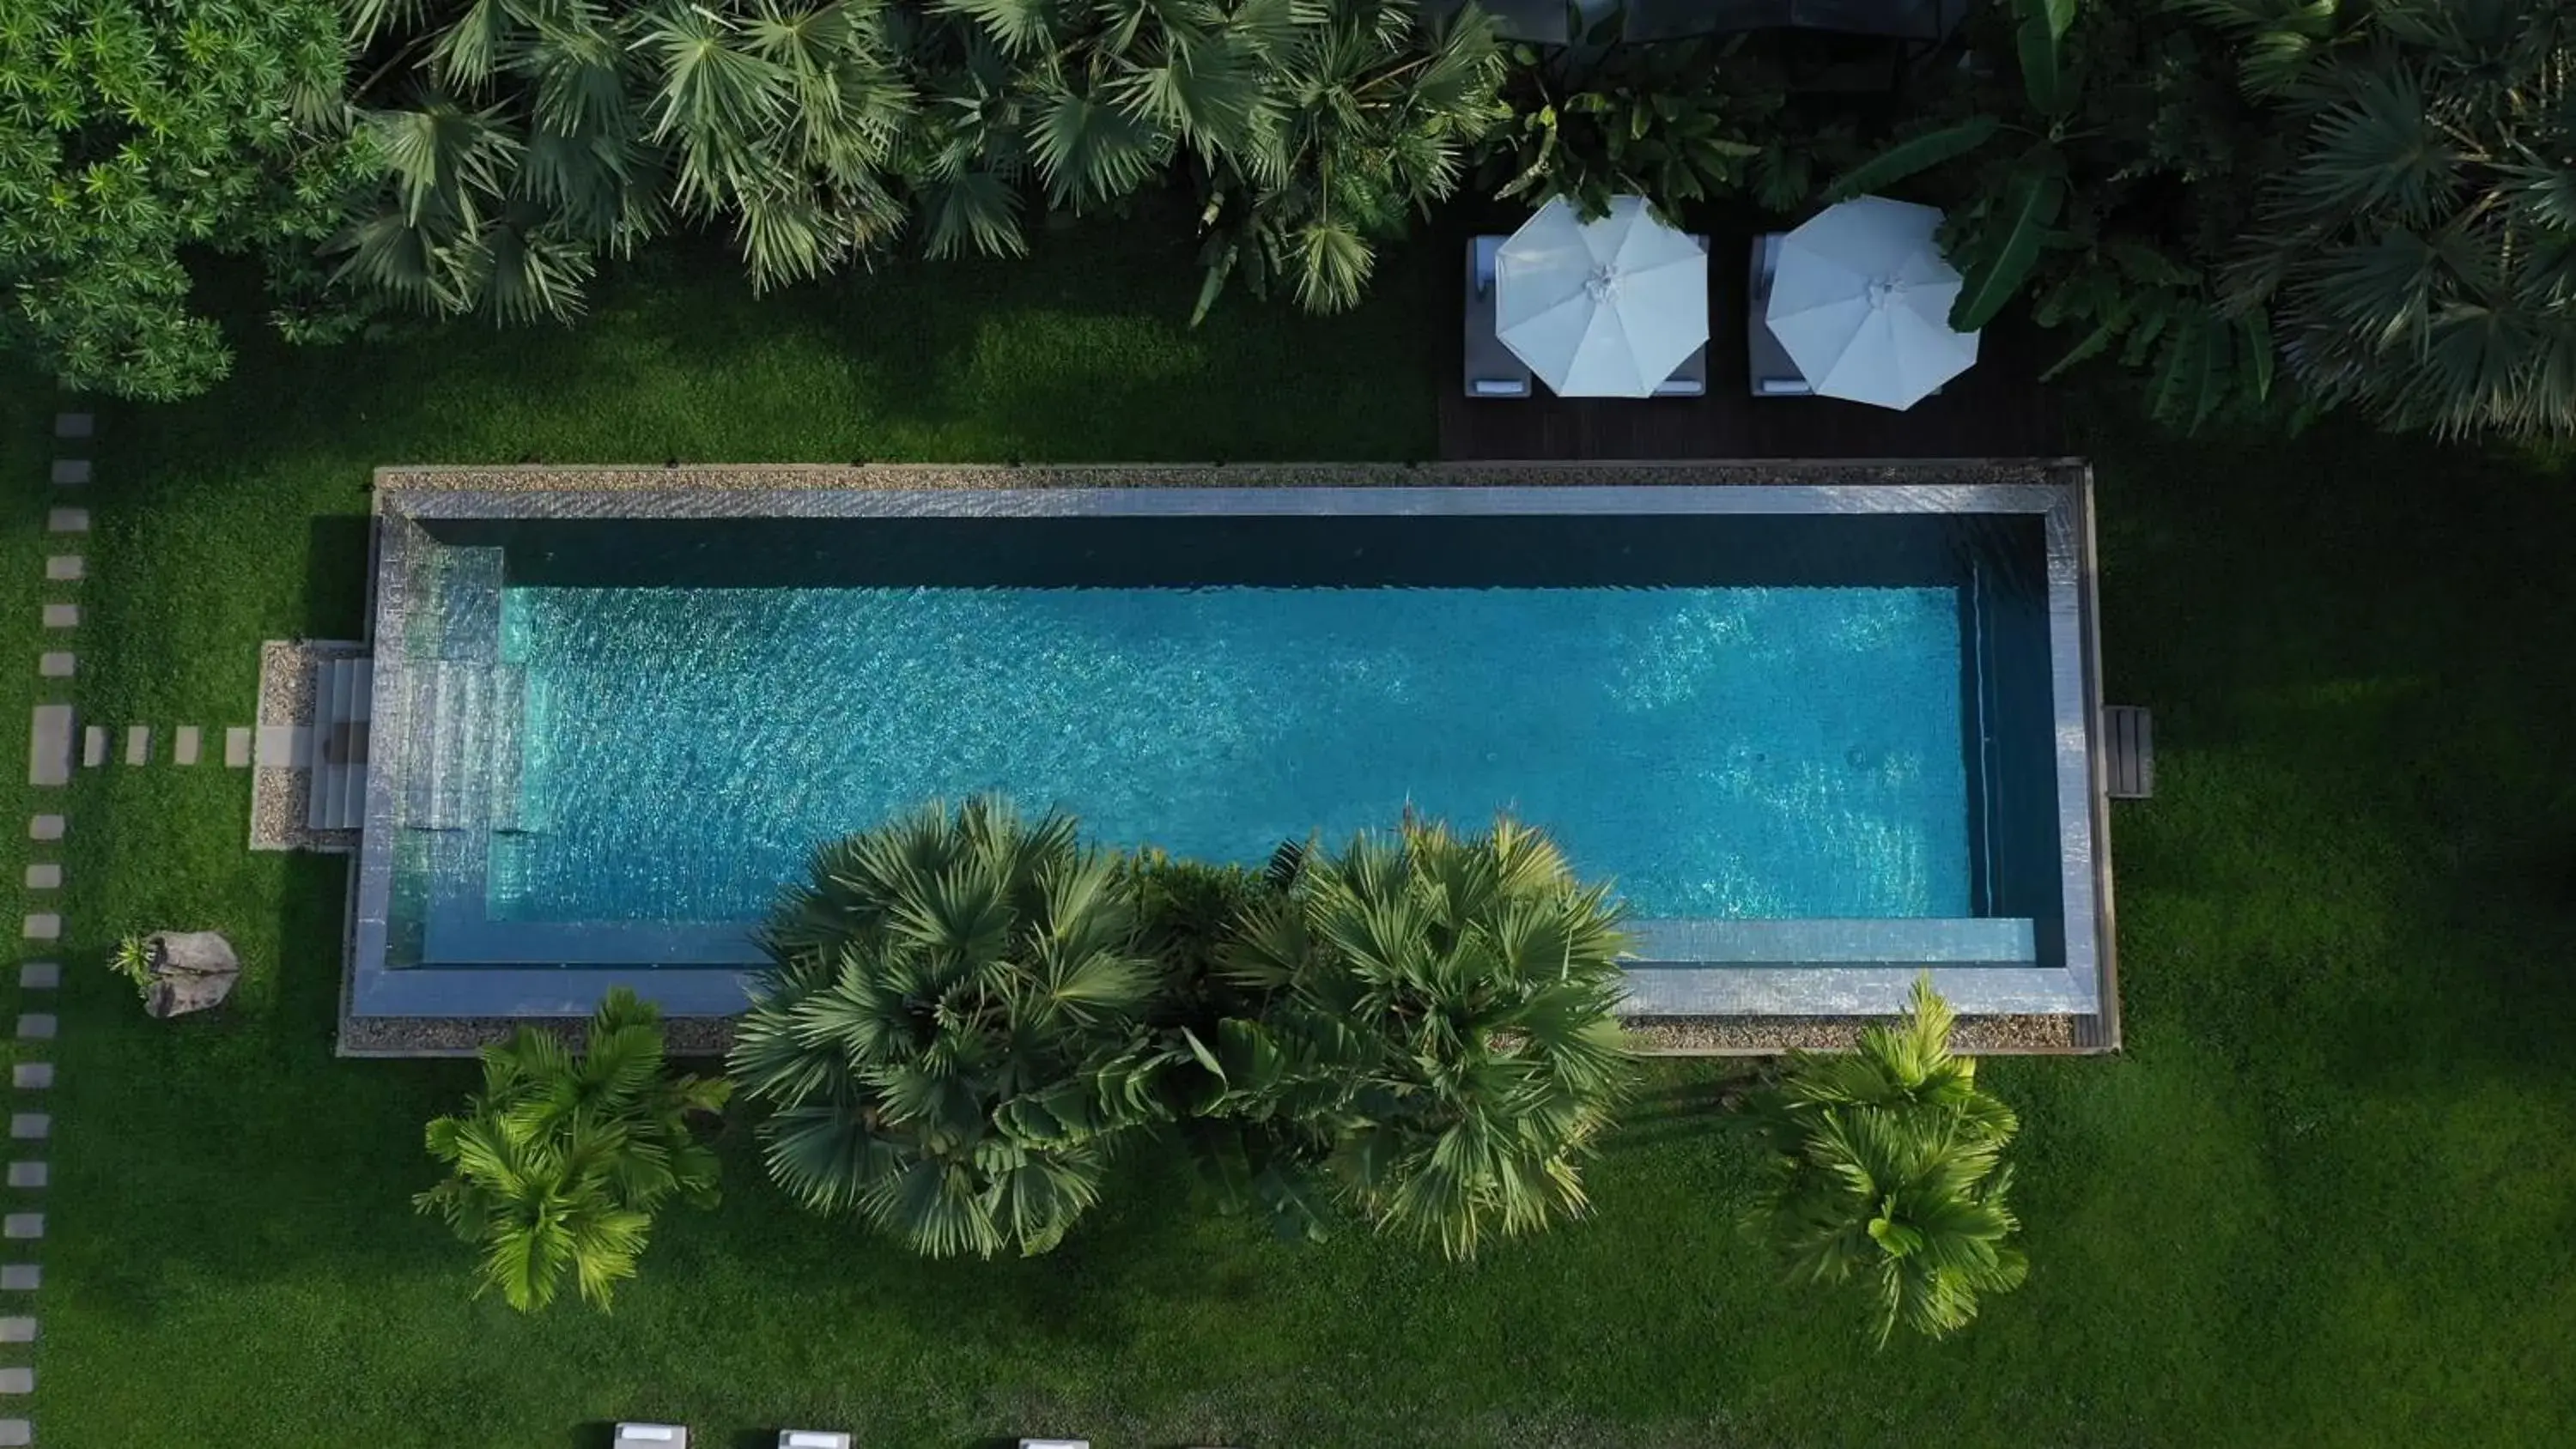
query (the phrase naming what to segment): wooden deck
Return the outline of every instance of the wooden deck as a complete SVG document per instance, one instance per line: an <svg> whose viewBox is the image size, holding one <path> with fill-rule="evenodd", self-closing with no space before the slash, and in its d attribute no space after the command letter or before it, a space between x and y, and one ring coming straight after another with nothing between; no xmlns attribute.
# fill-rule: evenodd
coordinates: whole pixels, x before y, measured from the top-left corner
<svg viewBox="0 0 2576 1449"><path fill-rule="evenodd" d="M1831 399L1751 396L1745 345L1746 234L1717 235L1710 266L1711 344L1709 392L1703 398L1561 399L1544 390L1527 399L1470 399L1455 382L1464 316L1454 287L1448 316L1439 418L1440 457L1447 460L2057 457L2065 451L2060 427L2036 375L2054 359L2051 339L2018 322L1987 331L1977 365L1904 413Z"/></svg>

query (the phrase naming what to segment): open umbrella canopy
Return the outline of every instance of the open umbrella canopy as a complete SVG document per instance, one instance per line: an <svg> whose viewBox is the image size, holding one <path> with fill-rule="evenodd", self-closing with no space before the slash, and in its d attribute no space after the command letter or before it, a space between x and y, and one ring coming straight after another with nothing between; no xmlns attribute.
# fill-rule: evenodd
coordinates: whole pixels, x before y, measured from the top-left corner
<svg viewBox="0 0 2576 1449"><path fill-rule="evenodd" d="M1962 277L1942 256L1934 236L1943 215L1936 208L1865 196L1829 208L1783 237L1764 321L1817 394L1905 410L1975 362L1979 334L1953 331L1947 319L1960 290Z"/></svg>
<svg viewBox="0 0 2576 1449"><path fill-rule="evenodd" d="M1655 221L1642 197L1616 197L1604 219L1584 224L1564 198L1552 199L1498 250L1495 276L1498 337L1560 396L1648 396L1708 339L1707 256L1698 240Z"/></svg>

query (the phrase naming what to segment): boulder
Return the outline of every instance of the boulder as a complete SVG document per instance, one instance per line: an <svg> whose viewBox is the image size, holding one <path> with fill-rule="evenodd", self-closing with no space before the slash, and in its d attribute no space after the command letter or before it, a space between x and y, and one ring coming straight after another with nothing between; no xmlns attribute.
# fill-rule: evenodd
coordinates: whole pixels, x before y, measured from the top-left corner
<svg viewBox="0 0 2576 1449"><path fill-rule="evenodd" d="M221 933L205 932L158 932L145 939L151 965L151 980L145 991L145 1008L150 1017L165 1018L200 1011L222 1004L238 979L240 967L236 954Z"/></svg>

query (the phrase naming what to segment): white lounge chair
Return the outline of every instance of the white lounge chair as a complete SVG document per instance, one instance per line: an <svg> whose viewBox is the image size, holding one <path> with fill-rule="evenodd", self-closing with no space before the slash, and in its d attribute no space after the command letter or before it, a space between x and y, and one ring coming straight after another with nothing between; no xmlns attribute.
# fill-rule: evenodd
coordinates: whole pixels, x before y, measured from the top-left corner
<svg viewBox="0 0 2576 1449"><path fill-rule="evenodd" d="M1747 336L1752 393L1762 397L1812 397L1813 388L1767 325L1766 314L1783 234L1769 233L1754 237L1749 256Z"/></svg>
<svg viewBox="0 0 2576 1449"><path fill-rule="evenodd" d="M1068 1440L1023 1438L1018 1441L1019 1449L1090 1449L1089 1440Z"/></svg>
<svg viewBox="0 0 2576 1449"><path fill-rule="evenodd" d="M685 1427L665 1424L622 1422L616 1425L611 1449L686 1449L689 1433Z"/></svg>
<svg viewBox="0 0 2576 1449"><path fill-rule="evenodd" d="M782 1430L778 1436L777 1449L853 1449L853 1436L847 1432L804 1430Z"/></svg>
<svg viewBox="0 0 2576 1449"><path fill-rule="evenodd" d="M1533 373L1497 336L1495 277L1499 249L1508 238L1501 235L1481 235L1469 240L1465 291L1464 382L1466 395L1477 398L1500 399L1531 397L1533 390Z"/></svg>

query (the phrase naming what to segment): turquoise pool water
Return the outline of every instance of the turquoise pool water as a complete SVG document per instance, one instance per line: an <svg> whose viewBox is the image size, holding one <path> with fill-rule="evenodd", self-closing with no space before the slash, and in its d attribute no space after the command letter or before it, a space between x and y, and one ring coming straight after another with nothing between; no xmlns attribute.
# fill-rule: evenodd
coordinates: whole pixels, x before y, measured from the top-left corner
<svg viewBox="0 0 2576 1449"><path fill-rule="evenodd" d="M1663 917L1960 917L1973 915L1969 786L1963 720L1961 589L1938 586L1448 588L1444 587L511 587L502 594L500 654L526 671L512 863L485 883L495 920L728 922L754 919L814 843L931 799L988 790L1077 813L1097 841L1258 862L1282 839L1388 825L1407 809L1473 824L1505 809L1552 832L1587 876L1611 876L1639 915Z"/></svg>

